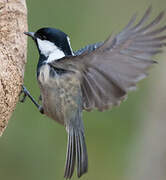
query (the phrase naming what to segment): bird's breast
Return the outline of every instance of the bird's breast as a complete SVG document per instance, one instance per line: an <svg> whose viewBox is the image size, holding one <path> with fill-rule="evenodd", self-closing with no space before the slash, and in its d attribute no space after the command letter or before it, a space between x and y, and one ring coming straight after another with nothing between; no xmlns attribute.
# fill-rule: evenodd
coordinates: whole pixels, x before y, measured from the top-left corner
<svg viewBox="0 0 166 180"><path fill-rule="evenodd" d="M44 111L45 114L62 124L66 124L71 119L75 116L75 113L79 105L81 105L80 101L81 95L80 84L79 80L76 75L77 74L70 73L66 73L58 75L56 72L51 72L51 67L48 65L43 65L40 70L38 77L38 81L40 86L42 99L42 103ZM54 75L51 74L54 73Z"/></svg>

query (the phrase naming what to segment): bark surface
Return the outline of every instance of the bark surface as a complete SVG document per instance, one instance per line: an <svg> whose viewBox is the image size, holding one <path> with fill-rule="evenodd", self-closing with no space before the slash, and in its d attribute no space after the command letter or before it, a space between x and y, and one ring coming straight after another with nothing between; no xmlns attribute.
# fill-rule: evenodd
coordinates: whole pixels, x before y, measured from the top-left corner
<svg viewBox="0 0 166 180"><path fill-rule="evenodd" d="M27 12L25 0L0 0L0 137L6 127L18 100L18 98L21 88L21 84L23 83L24 71L26 60L27 39L23 32L27 30Z"/></svg>

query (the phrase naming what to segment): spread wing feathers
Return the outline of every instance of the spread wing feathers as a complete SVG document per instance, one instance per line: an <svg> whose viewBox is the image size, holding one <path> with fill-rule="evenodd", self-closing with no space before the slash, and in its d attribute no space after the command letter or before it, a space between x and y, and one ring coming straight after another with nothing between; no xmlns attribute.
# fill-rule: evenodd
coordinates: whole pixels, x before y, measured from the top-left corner
<svg viewBox="0 0 166 180"><path fill-rule="evenodd" d="M78 56L74 56L68 60L62 60L63 64L63 68L65 63L68 64L68 67L74 64L81 73L81 85L83 97L83 108L86 110L91 110L95 108L102 111L114 105L118 105L127 95L128 91L136 89L136 83L147 76L147 71L150 66L156 62L152 58L152 56L158 53L162 52L162 47L166 45L166 35L161 34L166 30L166 26L158 28L157 26L163 17L165 12L161 12L150 24L146 24L151 11L151 7L147 9L147 10L141 20L135 25L134 24L136 17L134 14L127 26L118 35L109 37L103 44L96 48L92 51L86 50Z"/></svg>
<svg viewBox="0 0 166 180"><path fill-rule="evenodd" d="M156 54L162 52L162 47L166 45L165 41L166 37L162 35L162 32L166 30L166 25L160 28L156 27L161 20L165 12L161 12L150 24L145 25L151 11L151 7L148 8L143 17L138 24L134 25L132 24L135 22L136 16L134 16L125 28L117 36L108 38L101 47L98 48L94 51L89 54L85 54L84 56L80 57L79 61L84 64L83 78L82 85L82 89L84 101L84 110L91 110L95 108L101 111L108 108L113 105L117 105L125 98L128 91L136 89L136 83L147 76L147 69L156 62L151 59L151 57Z"/></svg>

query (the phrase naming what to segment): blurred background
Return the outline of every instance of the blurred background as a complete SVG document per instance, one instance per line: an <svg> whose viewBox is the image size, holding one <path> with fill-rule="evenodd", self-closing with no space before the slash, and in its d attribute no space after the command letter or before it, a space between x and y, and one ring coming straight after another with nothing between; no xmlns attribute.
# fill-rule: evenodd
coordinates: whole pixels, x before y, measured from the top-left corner
<svg viewBox="0 0 166 180"><path fill-rule="evenodd" d="M160 148L161 142L165 134L159 135L160 130L153 129L153 131L147 130L152 121L146 120L153 118L148 115L155 112L153 106L158 100L158 106L162 106L158 98L153 99L157 92L158 97L165 103L162 96L161 89L166 90L164 86L164 81L160 82L160 76L164 77L163 69L164 65L165 53L156 57L156 59L160 59L160 64L150 71L151 76L139 83L138 90L129 94L129 98L118 107L103 113L95 111L91 113L84 112L83 114L89 159L89 172L80 179L85 180L87 179L92 180L110 179L115 180L134 179L144 179L137 176L145 174L142 170L138 171L139 167L143 167L145 158L150 151L157 152ZM0 139L0 180L59 180L63 179L64 167L66 154L67 138L65 129L61 126L45 116L40 114L28 98L24 104L19 103L9 122L8 127L3 135ZM154 18L162 9L166 10L166 0L124 0L83 0L53 0L42 1L40 0L27 0L28 13L29 31L35 31L42 27L55 27L61 29L69 35L73 49L76 50L86 45L100 41L105 40L112 32L117 33L127 24L132 15L137 11L139 20L145 11L151 3L153 6L153 11L150 19ZM38 99L39 91L36 79L36 67L38 59L38 54L34 43L29 38L28 43L28 53L24 84L35 98ZM146 168L152 163L162 159L160 156L153 154L147 160ZM161 140L160 144L154 145L154 150L152 145L159 140ZM163 155L162 162L165 158L164 164L166 164L166 156ZM153 137L155 133L158 138L154 139ZM143 148L148 144L149 149ZM77 179L75 172L73 179ZM152 128L157 126L152 123ZM153 158L153 162L148 160ZM142 162L138 162L141 158ZM146 132L149 132L147 136ZM164 149L164 155L166 154ZM166 179L165 175L163 179Z"/></svg>

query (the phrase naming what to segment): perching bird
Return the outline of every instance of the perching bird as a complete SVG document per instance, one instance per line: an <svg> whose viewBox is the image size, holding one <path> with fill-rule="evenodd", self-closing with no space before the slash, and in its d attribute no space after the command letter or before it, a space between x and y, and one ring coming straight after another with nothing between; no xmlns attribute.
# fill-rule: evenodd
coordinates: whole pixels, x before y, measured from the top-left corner
<svg viewBox="0 0 166 180"><path fill-rule="evenodd" d="M34 33L30 32L26 32L25 34L32 37L36 44L39 52L39 61L37 67L37 78L41 93L42 105L40 106L36 103L24 86L23 89L24 93L29 96L39 109L43 113L61 124L65 127L68 134L68 141L66 162L64 178L69 179L72 177L75 165L77 165L77 174L80 178L88 169L88 158L84 134L84 130L82 118L82 110L90 111L94 109L101 111L111 108L112 106L119 105L126 97L129 91L136 89L136 83L147 76L147 69L153 64L157 62L152 59L153 55L162 52L162 47L166 45L166 35L161 34L166 30L166 26L158 28L159 23L163 17L164 12L161 12L151 23L146 24L151 10L151 6L145 13L142 19L135 25L134 24L136 16L133 16L127 26L118 35L109 37L106 41L86 46L86 47L73 53L70 43L69 38L65 33L60 30L52 28L42 28Z"/></svg>

